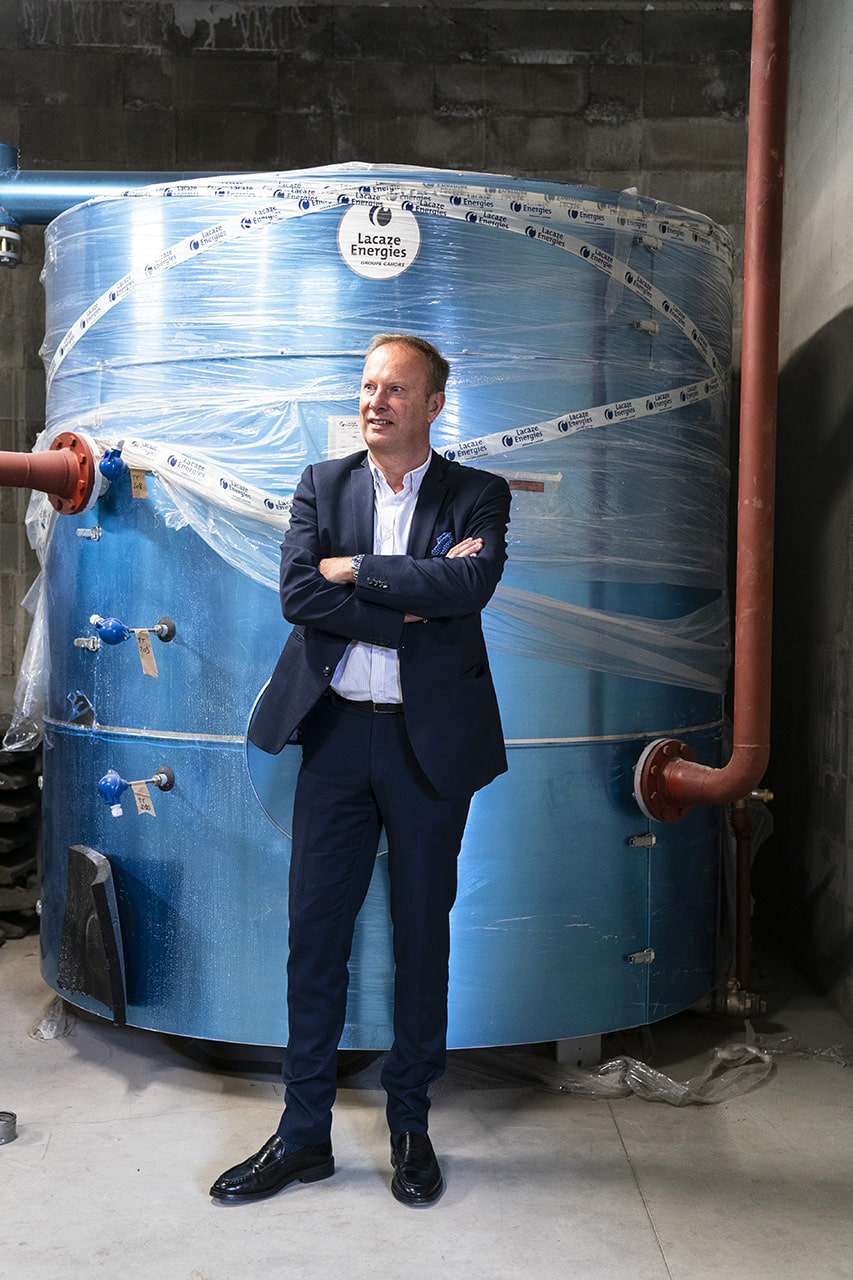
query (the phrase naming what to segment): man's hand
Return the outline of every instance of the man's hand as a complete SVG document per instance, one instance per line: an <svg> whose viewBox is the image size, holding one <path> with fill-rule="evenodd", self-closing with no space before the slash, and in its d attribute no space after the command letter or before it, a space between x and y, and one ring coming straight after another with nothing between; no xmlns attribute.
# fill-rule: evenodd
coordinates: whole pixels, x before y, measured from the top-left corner
<svg viewBox="0 0 853 1280"><path fill-rule="evenodd" d="M339 584L352 584L355 580L352 568L351 556L323 558L317 566L318 570L328 581Z"/></svg>
<svg viewBox="0 0 853 1280"><path fill-rule="evenodd" d="M468 538L464 539L459 543L452 547L446 554L446 558L465 558L471 556L476 557L478 551L482 549L483 545L483 539L478 537L474 538Z"/></svg>

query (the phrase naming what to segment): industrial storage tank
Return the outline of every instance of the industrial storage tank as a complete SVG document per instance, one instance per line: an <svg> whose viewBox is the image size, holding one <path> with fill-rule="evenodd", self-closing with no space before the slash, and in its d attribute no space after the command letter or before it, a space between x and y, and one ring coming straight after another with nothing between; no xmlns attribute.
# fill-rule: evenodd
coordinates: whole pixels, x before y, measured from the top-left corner
<svg viewBox="0 0 853 1280"><path fill-rule="evenodd" d="M364 350L376 332L412 332L435 342L452 364L447 406L433 426L433 446L448 457L505 475L513 494L507 570L483 619L508 747L509 771L474 797L460 860L459 896L452 916L449 1046L542 1042L661 1019L693 1003L713 985L719 866L719 814L699 808L674 827L649 823L633 799L633 766L650 739L676 735L709 764L717 761L729 647L725 584L732 243L707 217L636 195L474 174L354 165L151 187L73 207L50 224L46 242L48 412L42 447L61 433L86 434L111 455L112 483L86 513L60 517L37 495L28 521L43 562L15 732L34 735L44 686L43 976L71 1002L145 1028L229 1042L284 1044L288 826L299 748L271 758L244 743L253 706L287 635L277 596L278 551L293 491L306 464L360 448L356 405ZM356 928L344 1049L389 1046L393 979L383 848Z"/></svg>

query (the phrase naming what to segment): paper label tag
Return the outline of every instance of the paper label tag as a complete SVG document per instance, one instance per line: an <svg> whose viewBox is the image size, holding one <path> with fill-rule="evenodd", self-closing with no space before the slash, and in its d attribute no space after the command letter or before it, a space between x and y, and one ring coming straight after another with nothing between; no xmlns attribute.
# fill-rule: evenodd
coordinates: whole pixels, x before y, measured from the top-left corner
<svg viewBox="0 0 853 1280"><path fill-rule="evenodd" d="M327 453L329 459L345 457L352 453L364 448L364 439L361 431L360 418L356 416L329 416L327 423L328 430L327 441Z"/></svg>
<svg viewBox="0 0 853 1280"><path fill-rule="evenodd" d="M158 677L158 670L155 656L152 647L150 630L138 628L135 632L142 669L145 675L156 678Z"/></svg>
<svg viewBox="0 0 853 1280"><path fill-rule="evenodd" d="M156 817L156 813L154 808L152 799L146 782L142 781L130 782L130 784L136 803L138 814L146 814Z"/></svg>
<svg viewBox="0 0 853 1280"><path fill-rule="evenodd" d="M146 479L144 471L132 468L130 469L131 479L131 487L132 497L136 499L146 499L149 497Z"/></svg>

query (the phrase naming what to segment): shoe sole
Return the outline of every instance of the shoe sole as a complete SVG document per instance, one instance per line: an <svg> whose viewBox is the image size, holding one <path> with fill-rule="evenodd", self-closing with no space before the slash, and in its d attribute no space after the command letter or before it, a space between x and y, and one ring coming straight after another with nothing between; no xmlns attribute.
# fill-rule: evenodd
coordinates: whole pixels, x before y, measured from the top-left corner
<svg viewBox="0 0 853 1280"><path fill-rule="evenodd" d="M211 1198L220 1203L245 1203L257 1201L273 1196L294 1182L311 1183L331 1177L335 1171L334 1157L326 1162L292 1174L276 1185L264 1191L248 1193L232 1192L220 1193L211 1188L210 1193Z"/></svg>

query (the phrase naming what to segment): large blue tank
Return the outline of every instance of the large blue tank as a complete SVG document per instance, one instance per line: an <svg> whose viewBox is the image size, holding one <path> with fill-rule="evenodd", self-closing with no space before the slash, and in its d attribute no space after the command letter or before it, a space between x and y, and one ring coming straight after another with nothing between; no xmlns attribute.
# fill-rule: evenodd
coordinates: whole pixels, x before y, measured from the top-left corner
<svg viewBox="0 0 853 1280"><path fill-rule="evenodd" d="M132 466L84 516L51 518L37 498L30 518L45 561L31 648L24 723L45 681L43 974L54 988L81 1006L108 1013L101 1001L59 983L70 846L84 845L106 856L115 890L128 1023L183 1035L258 1044L284 1044L288 822L299 748L269 758L244 745L253 705L286 637L275 586L289 499L305 464L358 448L356 407L363 352L376 332L414 332L437 342L452 364L447 404L432 437L439 451L506 475L513 492L509 566L484 620L508 746L509 772L475 797L463 846L452 934L449 1043L454 1047L538 1041L594 1033L659 1019L691 1004L714 984L719 838L717 811L700 809L672 828L648 823L632 798L632 767L650 738L675 735L711 764L718 755L728 631L724 598L731 244L705 217L630 194L449 172L351 166L149 190L81 205L60 216L46 232L48 442L59 431L86 431ZM390 1044L392 976L383 849L354 940L345 1048ZM92 648L95 616L115 616L135 629L173 618L176 638L152 641L158 676L145 675L135 640ZM152 778L163 765L175 772L171 791L149 789L157 814L138 813L128 791L118 817L97 791L109 768L131 782Z"/></svg>

